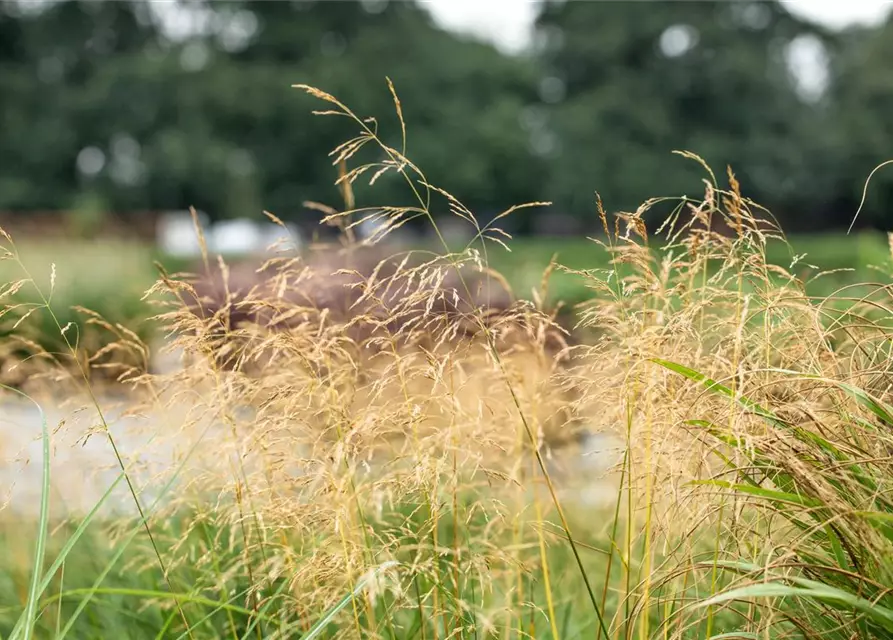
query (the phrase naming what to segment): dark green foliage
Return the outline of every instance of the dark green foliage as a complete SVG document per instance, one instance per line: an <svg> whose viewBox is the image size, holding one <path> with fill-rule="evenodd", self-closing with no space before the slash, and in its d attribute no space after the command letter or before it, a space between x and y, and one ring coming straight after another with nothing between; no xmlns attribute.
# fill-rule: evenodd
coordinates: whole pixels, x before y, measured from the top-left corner
<svg viewBox="0 0 893 640"><path fill-rule="evenodd" d="M807 186L813 179L805 156L813 143L811 126L819 114L817 106L802 100L785 61L784 51L797 37L826 37L773 2L749 3L740 2L580 3L548 3L537 24L543 43L542 55L548 73L565 82L566 98L549 109L550 121L564 149L555 157L550 186L555 198L576 210L590 202L594 187L612 207L631 209L649 196L676 193L682 188L690 196L700 196L702 174L697 166L668 156L672 149L692 150L720 170L731 163L750 195L784 216L806 215L830 195Z"/></svg>
<svg viewBox="0 0 893 640"><path fill-rule="evenodd" d="M0 25L17 33L0 57L4 131L2 155L21 159L0 169L0 210L74 208L82 191L94 191L111 211L159 210L194 205L214 216L256 216L265 208L285 218L309 217L314 224L319 218L302 207L305 199L337 203L336 170L323 159L344 135L337 122L316 120L309 112L316 105L289 86L299 82L322 83L366 113L386 113L392 108L383 77L391 76L405 102L407 126L416 131L408 150L435 178L446 177L477 204L492 208L504 202L532 200L540 189L543 167L527 155L525 139L519 133L518 117L525 103L535 100L535 75L530 62L505 57L486 45L462 40L435 27L427 13L411 3L392 3L376 14L359 3L323 3L259 2L214 4L203 9L218 26L217 32L172 41L145 15L153 15L145 3L109 3L69 2L21 15L0 8ZM106 156L106 165L95 178L79 177L75 162L81 148L97 146ZM94 43L108 35L112 29L114 45L96 50ZM138 144L137 166L130 172L132 140ZM395 194L384 183L382 199ZM358 188L358 204L366 204L363 190Z"/></svg>
<svg viewBox="0 0 893 640"><path fill-rule="evenodd" d="M873 167L889 157L893 132L888 119L893 90L886 80L890 25L841 33L827 32L789 13L779 2L545 2L537 22L533 48L524 55L508 56L488 45L441 30L423 7L413 3L244 1L185 5L181 10L205 27L183 37L163 27L163 11L145 0L97 3L73 0L35 5L10 2L0 5L0 157L13 160L0 164L0 211L104 209L121 214L195 206L214 216L258 216L263 208L313 227L320 217L303 207L304 200L341 203L333 184L337 171L320 160L345 134L338 121L310 117L311 100L288 87L296 83L321 84L365 114L391 112L383 77L391 77L402 100L409 136L408 153L435 183L445 181L484 220L515 202L553 199L556 211L578 217L586 230L598 229L592 191L599 190L610 210L634 207L646 196L683 190L698 198L701 174L689 163L668 155L672 149L691 149L716 167L735 166L747 194L771 208L788 231L847 226L858 204L865 179ZM789 45L810 40L829 56L827 91L805 98L785 60ZM886 226L893 195L889 172L878 173L859 224ZM377 195L357 183L357 205L399 204L398 186L386 176ZM77 170L77 155L88 146L102 150L106 163L94 177ZM531 208L513 217L516 231L553 230L553 225L532 219L548 213ZM662 40L678 47L669 56Z"/></svg>

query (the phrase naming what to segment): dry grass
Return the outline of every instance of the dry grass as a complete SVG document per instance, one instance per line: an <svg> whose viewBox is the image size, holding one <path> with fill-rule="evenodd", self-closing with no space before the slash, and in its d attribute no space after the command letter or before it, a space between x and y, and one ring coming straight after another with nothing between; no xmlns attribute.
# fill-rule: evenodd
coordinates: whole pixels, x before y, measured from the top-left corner
<svg viewBox="0 0 893 640"><path fill-rule="evenodd" d="M682 199L660 229L647 230L642 217L658 200L611 220L598 203L609 269L565 272L586 282L593 296L578 312L587 342L576 345L546 306L548 274L533 301L512 300L501 277L487 269L489 251L502 251L511 238L493 226L482 228L459 200L431 184L406 156L405 129L396 146L384 142L377 125L319 90L302 87L355 124L359 135L335 150L346 210L325 209L326 219L344 230L345 245L318 258L278 255L257 274L236 272L206 254L202 274L164 274L150 292L183 363L175 372L151 375L124 369L134 411L168 417L149 422L154 445L167 451L164 461L122 451L97 399L93 408L140 518L106 523L95 516L101 542L68 527L49 571L38 552L28 592L26 567L18 566L10 591L20 591L7 636L75 635L113 599L137 611L136 620L93 618L103 633L131 637L640 637L888 637L891 632L891 455L889 290L883 286L864 299L811 299L792 272L766 263L767 245L785 241L768 214L744 197L730 171L723 187L706 166L703 200ZM351 227L366 216L381 216L385 236L413 216L437 225L433 209L442 206L474 228L475 240L463 251L366 259ZM586 506L577 488L603 479L580 463L583 430L609 434L623 442L605 507ZM352 184L387 172L405 179L412 206L354 210ZM69 583L78 545L103 545L107 538L115 551L90 552L109 561L88 584ZM141 355L146 349L131 337L117 348ZM132 582L138 567L150 585ZM361 162L370 147L379 161Z"/></svg>

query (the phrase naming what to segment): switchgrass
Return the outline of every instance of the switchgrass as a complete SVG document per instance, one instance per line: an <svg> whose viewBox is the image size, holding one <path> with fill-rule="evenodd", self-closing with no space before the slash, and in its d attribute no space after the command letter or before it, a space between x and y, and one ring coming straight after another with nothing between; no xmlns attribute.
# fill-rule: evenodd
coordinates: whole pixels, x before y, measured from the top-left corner
<svg viewBox="0 0 893 640"><path fill-rule="evenodd" d="M410 160L400 101L390 84L398 126L397 143L386 142L384 128L316 88L299 87L325 104L321 115L349 120L358 133L333 152L345 208L314 206L343 231L344 244L319 256L275 254L246 285L223 260L203 252L204 274L161 274L147 295L182 362L174 372L151 374L139 366L119 369L132 414L142 415L147 445L131 452L91 384L88 367L109 362L81 358L70 332L6 235L10 260L24 271L15 288L31 287L68 351L50 360L81 389L107 443L116 478L102 498L62 522L50 517L54 441L68 425L42 428L42 501L36 520L9 509L0 532L5 557L0 585L2 637L247 638L882 638L891 635L891 530L890 290L881 284L817 299L798 275L798 260L769 214L744 197L731 171L721 183L697 155L680 154L704 166L704 198L655 199L634 212L610 215L594 201L604 234L590 242L597 269L550 263L530 300L515 300L490 258L514 243L497 225L517 207L483 227L458 199L431 183ZM457 216L473 230L467 247L395 254L364 268L365 247L352 236L355 224L372 217L382 225L373 245L410 219L424 218L439 238L438 211ZM357 209L353 189L387 174L406 183L408 205ZM588 299L576 308L577 327L563 327L549 288L553 272L586 288ZM105 353L144 358L147 348L132 334ZM130 515L111 514L106 504L118 492L131 500ZM672 212L653 230L644 222L658 203ZM617 444L596 453L587 432ZM790 254L791 269L766 258L779 250Z"/></svg>

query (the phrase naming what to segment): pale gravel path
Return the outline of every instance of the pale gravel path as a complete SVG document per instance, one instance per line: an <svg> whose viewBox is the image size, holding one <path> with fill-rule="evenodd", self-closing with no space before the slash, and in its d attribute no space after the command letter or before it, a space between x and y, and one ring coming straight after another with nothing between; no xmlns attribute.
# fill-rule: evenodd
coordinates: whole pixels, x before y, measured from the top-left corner
<svg viewBox="0 0 893 640"><path fill-rule="evenodd" d="M50 399L42 402L51 435L51 508L55 514L84 512L92 507L119 474L114 453L105 435L99 431L83 441L83 435L99 423L95 409L88 408L78 411L53 405ZM21 517L38 514L42 472L41 415L32 402L5 394L0 405L0 513ZM137 417L121 417L122 411L113 401L101 401L119 450L127 462L139 461L134 474L138 484L157 489L159 482L152 483L153 472L162 475L173 467L194 444L202 428L181 429L176 421L185 420L185 411L168 410L165 415L156 414ZM556 456L551 462L557 483L565 496L593 509L611 504L615 495L615 481L606 477L608 466L618 455L618 443L606 436L592 436L577 450ZM119 482L105 506L105 510L133 512L133 500L124 482ZM213 438L206 436L193 450L188 464L200 468L202 455L218 460L222 452L214 450ZM147 492L141 499L146 503L151 502L155 496ZM164 433L172 434L172 442L160 441Z"/></svg>
<svg viewBox="0 0 893 640"><path fill-rule="evenodd" d="M112 466L115 462L114 454L105 437L98 433L83 441L78 437L98 422L95 412L86 411L75 413L42 403L51 437L51 506L54 512L78 511L91 506L99 499L117 475ZM24 399L6 399L0 405L0 499L13 513L22 514L36 513L39 507L42 482L42 433L40 412L35 405ZM120 434L119 446L126 451L132 446L143 443L131 433L139 419L118 419L114 411L109 416L114 431ZM120 508L126 495L124 485L119 485L108 503L111 508Z"/></svg>

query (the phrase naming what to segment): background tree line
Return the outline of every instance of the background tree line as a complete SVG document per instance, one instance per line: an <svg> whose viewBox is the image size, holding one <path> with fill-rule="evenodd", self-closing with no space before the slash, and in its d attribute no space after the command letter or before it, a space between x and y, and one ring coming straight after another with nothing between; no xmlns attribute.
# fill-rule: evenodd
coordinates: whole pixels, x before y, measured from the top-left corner
<svg viewBox="0 0 893 640"><path fill-rule="evenodd" d="M198 207L213 217L254 216L264 209L300 223L319 217L302 206L305 199L339 203L326 153L353 132L346 121L309 115L316 102L289 86L301 82L323 87L363 113L378 116L385 135L400 136L384 77L392 78L402 99L409 135L408 153L435 183L447 187L485 217L517 202L548 199L585 228L595 227L594 191L598 190L610 209L631 209L652 195L701 194L704 172L693 163L669 154L678 148L702 155L719 173L730 163L750 196L769 207L788 231L845 228L859 203L865 178L874 166L893 156L893 20L879 27L832 32L793 16L779 2L542 2L531 49L516 56L439 28L424 8L412 2L359 2L261 1L152 3L147 0L37 2L36 0L0 2L0 211L64 210L138 216L140 211ZM893 170L876 174L860 224L889 227L893 221ZM401 204L409 197L398 180L383 181L373 192L358 186L358 204ZM517 219L517 231L543 231L541 213Z"/></svg>

